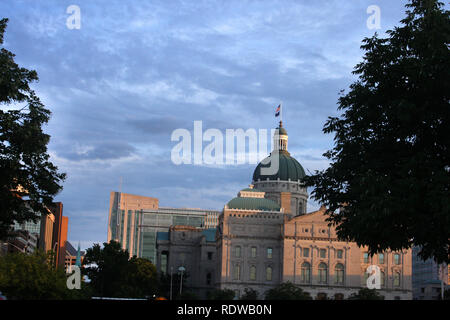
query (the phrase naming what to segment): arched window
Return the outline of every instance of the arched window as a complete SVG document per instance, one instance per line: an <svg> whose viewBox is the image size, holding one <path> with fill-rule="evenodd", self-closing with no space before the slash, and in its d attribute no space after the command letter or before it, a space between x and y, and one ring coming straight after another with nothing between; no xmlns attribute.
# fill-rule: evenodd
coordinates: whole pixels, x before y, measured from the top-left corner
<svg viewBox="0 0 450 320"><path fill-rule="evenodd" d="M250 269L250 280L256 280L256 268L255 266L251 266Z"/></svg>
<svg viewBox="0 0 450 320"><path fill-rule="evenodd" d="M303 212L303 205L302 201L299 201L298 206L299 210L298 208L298 214L300 214L300 216Z"/></svg>
<svg viewBox="0 0 450 320"><path fill-rule="evenodd" d="M311 267L309 263L308 262L304 262L301 267L301 282L304 283L310 283L310 279Z"/></svg>
<svg viewBox="0 0 450 320"><path fill-rule="evenodd" d="M272 266L271 268L270 266L266 268L266 280L268 281L272 281Z"/></svg>
<svg viewBox="0 0 450 320"><path fill-rule="evenodd" d="M340 293L336 293L334 297L335 297L335 300L344 300L344 294Z"/></svg>
<svg viewBox="0 0 450 320"><path fill-rule="evenodd" d="M385 284L385 274L382 270L380 273L380 285L383 287Z"/></svg>
<svg viewBox="0 0 450 320"><path fill-rule="evenodd" d="M400 285L400 274L399 272L395 272L394 275L394 284L393 282L394 287L399 287Z"/></svg>
<svg viewBox="0 0 450 320"><path fill-rule="evenodd" d="M335 280L336 284L343 284L344 282L344 266L340 263L335 266Z"/></svg>
<svg viewBox="0 0 450 320"><path fill-rule="evenodd" d="M319 283L327 283L327 265L324 263L320 263L319 266Z"/></svg>
<svg viewBox="0 0 450 320"><path fill-rule="evenodd" d="M233 276L234 280L240 280L240 276L241 272L240 265L238 264L236 264L234 268L234 274Z"/></svg>

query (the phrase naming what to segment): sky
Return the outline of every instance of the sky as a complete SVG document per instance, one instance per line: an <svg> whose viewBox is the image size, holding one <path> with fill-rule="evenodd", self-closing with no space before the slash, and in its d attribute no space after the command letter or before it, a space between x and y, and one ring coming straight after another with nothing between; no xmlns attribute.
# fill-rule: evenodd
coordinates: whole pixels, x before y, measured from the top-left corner
<svg viewBox="0 0 450 320"><path fill-rule="evenodd" d="M289 151L308 172L325 169L329 164L322 154L333 146L333 136L324 134L322 128L328 117L337 115L337 101L340 89L348 91L349 85L357 79L352 73L354 66L362 60L361 40L377 32L381 36L398 24L404 15L406 1L373 0L259 1L189 1L43 0L39 1L1 0L0 5L0 18L9 18L3 46L16 54L15 60L20 66L37 71L40 80L31 86L53 115L44 130L52 136L48 147L52 162L67 175L63 191L54 200L63 202L65 216L69 217L68 239L75 247L79 241L83 249L106 241L110 191L116 191L159 198L160 206L222 210L225 204L251 182L255 164L246 163L238 165L174 164L170 154L177 142L171 141L172 132L180 128L193 132L194 121L202 121L203 130L216 128L225 135L225 129L274 129L279 119L274 117L275 108L282 100L284 125L289 135ZM74 21L73 11L67 9L74 4L80 9L79 29L67 27ZM380 9L379 29L372 28L374 11L367 9L374 4ZM316 210L319 205L310 199L307 211ZM13 107L1 105L2 110Z"/></svg>

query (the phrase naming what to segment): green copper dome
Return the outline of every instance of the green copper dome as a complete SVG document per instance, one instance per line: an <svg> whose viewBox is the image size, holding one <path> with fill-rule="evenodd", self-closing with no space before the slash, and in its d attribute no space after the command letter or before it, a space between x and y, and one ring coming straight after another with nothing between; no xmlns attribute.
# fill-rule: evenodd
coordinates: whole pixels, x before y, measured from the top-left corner
<svg viewBox="0 0 450 320"><path fill-rule="evenodd" d="M259 178L262 182L268 179L271 180L276 180L279 178L280 180L289 181L287 180L295 181L303 179L305 176L305 172L301 164L286 151L274 151L278 153L279 159L279 169L277 173L273 175L261 175L261 167L269 167L271 163L263 165L260 163L258 164L253 174L253 181L257 182Z"/></svg>
<svg viewBox="0 0 450 320"><path fill-rule="evenodd" d="M265 211L280 211L280 206L275 202L271 200L264 198L237 197L230 200L227 204L228 208L231 209L256 210Z"/></svg>
<svg viewBox="0 0 450 320"><path fill-rule="evenodd" d="M278 130L278 134L281 135L287 135L287 132L285 128L283 127L278 127L277 130Z"/></svg>

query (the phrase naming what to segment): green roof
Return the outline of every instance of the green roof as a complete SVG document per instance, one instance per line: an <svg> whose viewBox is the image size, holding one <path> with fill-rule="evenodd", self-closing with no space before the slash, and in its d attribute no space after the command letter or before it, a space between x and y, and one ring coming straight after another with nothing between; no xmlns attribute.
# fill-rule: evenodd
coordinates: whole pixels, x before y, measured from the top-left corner
<svg viewBox="0 0 450 320"><path fill-rule="evenodd" d="M246 189L242 189L241 191L248 192L263 192L257 189L251 188L244 188Z"/></svg>
<svg viewBox="0 0 450 320"><path fill-rule="evenodd" d="M264 198L237 197L230 200L227 204L228 208L233 209L253 210L268 211L280 211L280 206L275 202L271 200Z"/></svg>
<svg viewBox="0 0 450 320"><path fill-rule="evenodd" d="M206 241L209 242L214 242L215 240L216 228L209 228L211 229L206 229L202 230L202 234L205 235Z"/></svg>
<svg viewBox="0 0 450 320"><path fill-rule="evenodd" d="M279 156L279 169L277 173L273 175L261 175L261 167L269 167L271 163L263 165L259 163L256 168L253 175L253 182L257 182L259 178L263 182L269 178L269 180L276 180L279 178L280 180L289 181L287 180L295 181L303 179L306 175L304 170L300 163L294 158L286 151L277 151Z"/></svg>
<svg viewBox="0 0 450 320"><path fill-rule="evenodd" d="M287 135L287 132L285 128L281 127L282 128L278 127L277 130L278 128L278 134L281 135Z"/></svg>

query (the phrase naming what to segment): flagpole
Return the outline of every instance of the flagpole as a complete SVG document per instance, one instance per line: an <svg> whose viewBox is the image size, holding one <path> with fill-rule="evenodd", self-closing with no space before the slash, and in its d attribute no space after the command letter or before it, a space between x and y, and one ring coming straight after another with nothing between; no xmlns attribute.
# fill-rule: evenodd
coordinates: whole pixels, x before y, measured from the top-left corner
<svg viewBox="0 0 450 320"><path fill-rule="evenodd" d="M283 115L282 108L282 101L280 101L280 121L282 124L282 113Z"/></svg>

